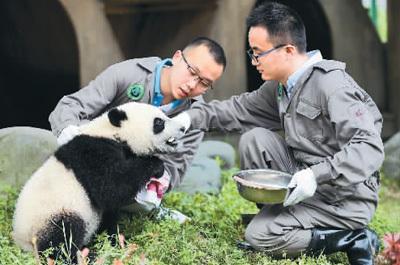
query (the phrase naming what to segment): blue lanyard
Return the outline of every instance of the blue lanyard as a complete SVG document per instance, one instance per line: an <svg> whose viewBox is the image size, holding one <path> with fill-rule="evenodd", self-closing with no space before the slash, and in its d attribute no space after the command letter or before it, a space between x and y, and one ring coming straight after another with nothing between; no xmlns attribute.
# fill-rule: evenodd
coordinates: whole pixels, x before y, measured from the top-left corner
<svg viewBox="0 0 400 265"><path fill-rule="evenodd" d="M161 105L164 97L161 92L160 82L161 76L161 72L162 68L166 65L172 65L172 60L170 59L165 59L158 63L157 63L155 72L154 91L154 96L153 98L152 105L160 107L164 112L174 109L182 103L182 100L175 100L169 104L162 106Z"/></svg>

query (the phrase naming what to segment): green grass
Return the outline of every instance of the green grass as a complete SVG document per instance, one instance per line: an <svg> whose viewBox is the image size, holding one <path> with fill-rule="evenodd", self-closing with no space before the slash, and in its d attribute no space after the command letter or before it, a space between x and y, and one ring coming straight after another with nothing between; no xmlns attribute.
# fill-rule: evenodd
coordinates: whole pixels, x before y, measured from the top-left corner
<svg viewBox="0 0 400 265"><path fill-rule="evenodd" d="M238 195L235 185L229 176L236 170L224 171L222 192L217 196L198 194L192 196L182 193L171 193L167 195L165 202L166 206L180 211L191 217L192 221L182 225L170 220L158 220L146 217L136 218L126 215L120 220L120 232L124 234L127 241L133 248L133 253L127 253L127 248L112 247L105 233L98 235L93 241L91 248L96 250L98 257L104 262L101 264L113 264L114 259L125 260L124 264L241 264L247 264L298 264L304 265L319 264L347 264L345 256L341 254L325 257L312 258L303 256L293 260L287 259L275 260L261 253L255 253L238 250L235 245L236 240L242 239L244 228L240 221L240 213L255 213L257 210L253 204L244 200ZM15 245L10 238L13 209L17 195L17 190L9 188L4 190L0 196L0 264L35 264L33 254L23 252ZM387 232L400 231L400 189L398 185L385 180L385 184L381 190L381 202L371 227L377 231L380 236Z"/></svg>

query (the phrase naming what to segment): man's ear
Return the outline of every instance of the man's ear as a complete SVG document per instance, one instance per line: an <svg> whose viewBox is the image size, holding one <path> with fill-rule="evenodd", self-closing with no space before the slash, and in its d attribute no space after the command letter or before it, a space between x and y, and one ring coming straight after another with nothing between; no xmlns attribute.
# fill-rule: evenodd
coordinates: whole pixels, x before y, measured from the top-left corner
<svg viewBox="0 0 400 265"><path fill-rule="evenodd" d="M111 124L116 127L121 127L121 123L123 120L127 120L127 116L125 112L125 111L120 110L117 108L112 108L108 113L108 117Z"/></svg>
<svg viewBox="0 0 400 265"><path fill-rule="evenodd" d="M289 44L284 47L286 53L292 55L297 52L297 48L294 46Z"/></svg>
<svg viewBox="0 0 400 265"><path fill-rule="evenodd" d="M182 57L182 52L181 50L177 50L173 55L171 59L172 59L172 64L174 65L180 61Z"/></svg>

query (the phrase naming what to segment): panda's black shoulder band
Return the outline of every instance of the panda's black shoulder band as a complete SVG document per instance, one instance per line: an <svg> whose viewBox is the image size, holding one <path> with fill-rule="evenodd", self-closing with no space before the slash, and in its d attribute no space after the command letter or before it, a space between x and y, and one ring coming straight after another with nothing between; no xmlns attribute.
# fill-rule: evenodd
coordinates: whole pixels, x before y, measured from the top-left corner
<svg viewBox="0 0 400 265"><path fill-rule="evenodd" d="M111 124L117 127L120 127L123 120L127 120L127 116L125 112L116 108L112 108L108 113L108 117Z"/></svg>

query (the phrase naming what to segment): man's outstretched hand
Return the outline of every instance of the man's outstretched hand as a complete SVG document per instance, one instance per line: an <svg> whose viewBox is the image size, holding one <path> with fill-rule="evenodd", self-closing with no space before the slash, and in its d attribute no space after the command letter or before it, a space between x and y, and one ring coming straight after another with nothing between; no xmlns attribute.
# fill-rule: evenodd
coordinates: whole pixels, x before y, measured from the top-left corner
<svg viewBox="0 0 400 265"><path fill-rule="evenodd" d="M68 142L81 133L79 127L75 125L69 125L61 131L60 135L57 138L57 142L59 146L60 146Z"/></svg>

